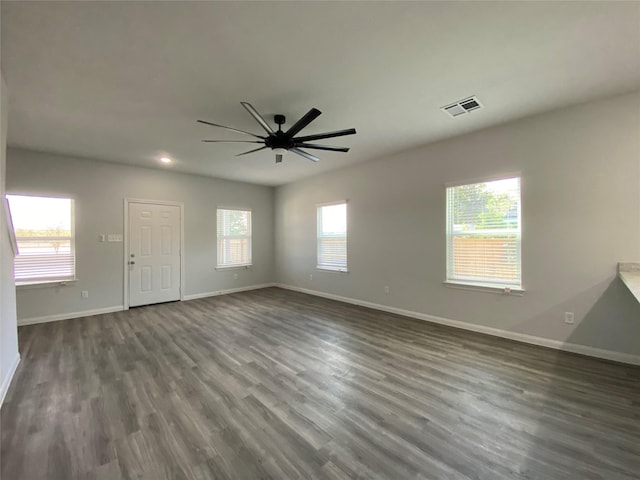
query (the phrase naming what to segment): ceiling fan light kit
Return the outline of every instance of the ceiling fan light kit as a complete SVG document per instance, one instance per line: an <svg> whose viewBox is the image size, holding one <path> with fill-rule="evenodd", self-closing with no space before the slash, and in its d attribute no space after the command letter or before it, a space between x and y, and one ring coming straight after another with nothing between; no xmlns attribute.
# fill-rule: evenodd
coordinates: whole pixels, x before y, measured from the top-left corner
<svg viewBox="0 0 640 480"><path fill-rule="evenodd" d="M302 117L286 131L282 131L282 126L286 121L286 116L278 114L274 115L274 121L278 126L277 132L270 126L253 106L247 102L241 102L242 105L266 132L266 136L257 135L253 133L198 119L198 122L251 136L258 140L203 140L203 142L218 143L243 143L264 144L260 147L235 155L240 156L270 148L275 153L276 163L281 163L285 154L291 152L314 162L320 161L318 157L300 149L300 147L319 150L342 152L348 152L350 148L316 144L307 142L322 139L357 134L354 128L305 136L295 136L299 133L321 114L320 110L313 108Z"/></svg>

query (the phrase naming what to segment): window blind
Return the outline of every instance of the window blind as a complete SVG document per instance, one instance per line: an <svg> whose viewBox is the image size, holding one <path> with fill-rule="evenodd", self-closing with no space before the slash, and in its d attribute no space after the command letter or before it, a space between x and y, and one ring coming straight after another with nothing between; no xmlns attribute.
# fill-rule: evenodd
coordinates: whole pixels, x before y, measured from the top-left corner
<svg viewBox="0 0 640 480"><path fill-rule="evenodd" d="M317 268L341 271L347 271L347 207L346 203L319 206L317 210Z"/></svg>
<svg viewBox="0 0 640 480"><path fill-rule="evenodd" d="M53 198L15 195L7 195L11 211L18 251L14 264L14 276L17 285L24 284L75 280L74 205L74 200L66 198Z"/></svg>
<svg viewBox="0 0 640 480"><path fill-rule="evenodd" d="M504 288L521 288L521 206L520 177L513 177L499 180L447 187L447 281L466 284Z"/></svg>
<svg viewBox="0 0 640 480"><path fill-rule="evenodd" d="M251 211L247 210L227 209L217 209L217 267L226 267L247 266L252 264L252 249L251 242L252 238Z"/></svg>

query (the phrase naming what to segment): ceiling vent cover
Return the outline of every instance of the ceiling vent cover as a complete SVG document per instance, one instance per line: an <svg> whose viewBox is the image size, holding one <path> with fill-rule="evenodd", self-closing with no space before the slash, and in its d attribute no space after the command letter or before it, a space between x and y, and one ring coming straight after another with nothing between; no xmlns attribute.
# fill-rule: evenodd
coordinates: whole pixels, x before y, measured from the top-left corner
<svg viewBox="0 0 640 480"><path fill-rule="evenodd" d="M482 108L482 105L478 99L474 96L462 100L454 103L440 108L452 117L459 116L481 108Z"/></svg>

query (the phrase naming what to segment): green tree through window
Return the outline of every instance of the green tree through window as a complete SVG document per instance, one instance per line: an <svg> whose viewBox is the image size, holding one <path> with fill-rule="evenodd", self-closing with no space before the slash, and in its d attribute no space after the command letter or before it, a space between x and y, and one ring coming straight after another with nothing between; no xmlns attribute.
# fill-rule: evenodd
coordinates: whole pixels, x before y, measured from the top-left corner
<svg viewBox="0 0 640 480"><path fill-rule="evenodd" d="M456 187L453 208L453 225L460 225L463 230L467 230L495 228L516 228L517 224L509 219L518 213L514 211L520 199L506 192L501 192L490 189L487 183L477 183Z"/></svg>
<svg viewBox="0 0 640 480"><path fill-rule="evenodd" d="M521 288L521 246L520 233L521 229L520 208L520 181L519 177L447 187L447 281L459 283L507 288Z"/></svg>

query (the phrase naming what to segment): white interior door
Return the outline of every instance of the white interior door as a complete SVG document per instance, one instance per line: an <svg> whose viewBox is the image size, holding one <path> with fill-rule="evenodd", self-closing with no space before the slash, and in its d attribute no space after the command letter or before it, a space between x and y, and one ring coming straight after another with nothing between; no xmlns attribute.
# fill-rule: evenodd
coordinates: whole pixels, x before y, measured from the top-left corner
<svg viewBox="0 0 640 480"><path fill-rule="evenodd" d="M176 205L170 205L130 202L128 206L129 228L129 247L128 258L129 280L129 307L180 300L181 272L181 230L180 207Z"/></svg>

